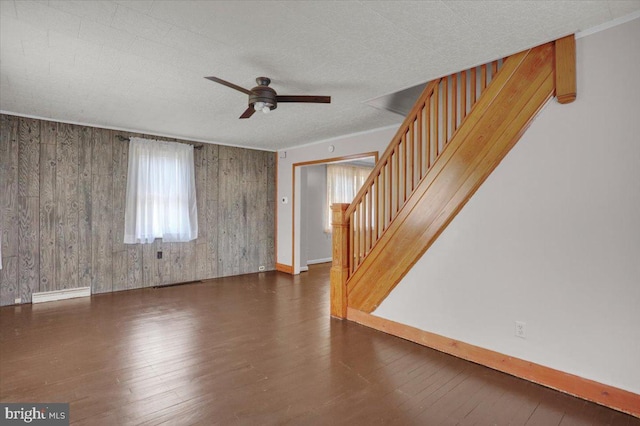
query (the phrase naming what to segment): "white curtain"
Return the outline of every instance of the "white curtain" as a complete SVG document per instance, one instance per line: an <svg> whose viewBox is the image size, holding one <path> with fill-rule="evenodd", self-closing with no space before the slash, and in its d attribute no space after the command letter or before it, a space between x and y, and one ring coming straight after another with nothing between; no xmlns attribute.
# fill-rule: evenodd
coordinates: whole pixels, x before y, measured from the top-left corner
<svg viewBox="0 0 640 426"><path fill-rule="evenodd" d="M125 231L124 244L151 243L157 238L161 238L166 242L186 242L197 238L198 231L193 150L193 146L187 144L157 141L130 137L127 189L125 212Z"/></svg>
<svg viewBox="0 0 640 426"><path fill-rule="evenodd" d="M325 217L325 232L331 232L331 205L335 203L351 203L374 167L367 167L342 164L331 164L327 166L327 201Z"/></svg>

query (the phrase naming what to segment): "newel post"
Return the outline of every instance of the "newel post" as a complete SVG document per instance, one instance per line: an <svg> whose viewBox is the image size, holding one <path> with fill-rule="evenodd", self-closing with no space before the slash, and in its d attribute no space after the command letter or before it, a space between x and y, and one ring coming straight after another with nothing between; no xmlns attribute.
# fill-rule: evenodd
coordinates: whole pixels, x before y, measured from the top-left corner
<svg viewBox="0 0 640 426"><path fill-rule="evenodd" d="M332 215L332 266L330 272L330 281L331 315L338 318L346 318L347 310L347 300L346 283L348 276L349 267L348 262L348 240L349 220L345 213L350 204L339 203L331 205Z"/></svg>

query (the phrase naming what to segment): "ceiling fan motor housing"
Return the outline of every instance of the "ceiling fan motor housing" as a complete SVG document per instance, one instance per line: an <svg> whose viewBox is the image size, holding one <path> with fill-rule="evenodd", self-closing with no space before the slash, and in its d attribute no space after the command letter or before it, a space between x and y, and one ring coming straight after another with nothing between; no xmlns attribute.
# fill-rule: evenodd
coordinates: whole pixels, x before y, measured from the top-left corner
<svg viewBox="0 0 640 426"><path fill-rule="evenodd" d="M273 110L277 108L277 95L276 91L268 86L270 83L270 79L265 77L259 77L255 80L259 85L251 89L251 93L249 96L249 105L252 106L257 102L262 102L269 107L270 110Z"/></svg>

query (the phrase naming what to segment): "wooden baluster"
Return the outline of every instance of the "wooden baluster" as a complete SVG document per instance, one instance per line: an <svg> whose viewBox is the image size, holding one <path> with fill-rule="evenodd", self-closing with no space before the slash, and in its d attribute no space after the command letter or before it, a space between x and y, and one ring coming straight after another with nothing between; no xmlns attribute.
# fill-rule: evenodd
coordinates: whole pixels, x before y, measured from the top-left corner
<svg viewBox="0 0 640 426"><path fill-rule="evenodd" d="M357 228L356 251L356 270L361 263L362 259L362 244L361 246L362 228L361 218L362 210L362 205L360 202L357 209L356 220Z"/></svg>
<svg viewBox="0 0 640 426"><path fill-rule="evenodd" d="M358 262L357 243L358 237L357 210L357 206L353 212L351 220L351 227L353 230L353 240L351 246L351 250L353 254L351 259L353 264L352 273L357 267Z"/></svg>
<svg viewBox="0 0 640 426"><path fill-rule="evenodd" d="M393 177L392 158L390 155L389 160L387 177L388 193L388 201L387 220L387 224L391 224L390 223L392 219L393 203L393 188L394 182Z"/></svg>
<svg viewBox="0 0 640 426"><path fill-rule="evenodd" d="M431 109L432 95L427 100L425 106L425 153L426 157L425 161L425 175L431 167L431 156L432 134L431 113Z"/></svg>
<svg viewBox="0 0 640 426"><path fill-rule="evenodd" d="M481 74L480 81L481 85L480 89L481 95L483 92L487 85L487 67L484 63L481 67Z"/></svg>
<svg viewBox="0 0 640 426"><path fill-rule="evenodd" d="M438 82L434 90L433 97L434 102L433 107L433 114L434 120L433 125L434 137L433 141L435 152L434 150L434 155L433 160L437 159L439 152L439 119L438 115L439 109L439 94L440 82Z"/></svg>
<svg viewBox="0 0 640 426"><path fill-rule="evenodd" d="M400 140L398 147L398 208L398 212L402 206L403 202L403 193L405 185L406 173L406 169L405 162L406 164L405 152L404 147L405 135L403 135Z"/></svg>
<svg viewBox="0 0 640 426"><path fill-rule="evenodd" d="M373 224L371 221L372 217L371 215L373 208L373 187L371 187L367 193L367 228L366 226L367 234L367 242L366 247L368 248L364 251L368 254L371 249L373 229Z"/></svg>
<svg viewBox="0 0 640 426"><path fill-rule="evenodd" d="M354 249L355 245L354 246L355 240L355 212L350 213L349 222L349 263L351 275L355 270L355 253Z"/></svg>
<svg viewBox="0 0 640 426"><path fill-rule="evenodd" d="M387 170L388 168L386 164L381 168L380 173L380 184L379 191L380 189L379 199L379 209L377 215L380 221L380 231L378 237L379 238L382 233L386 228L386 224L387 212L386 208L387 182Z"/></svg>
<svg viewBox="0 0 640 426"><path fill-rule="evenodd" d="M400 187L399 160L399 147L397 145L393 156L394 158L394 179L395 183L394 200L394 208L393 212L392 219L395 217L395 213L399 210L399 191Z"/></svg>
<svg viewBox="0 0 640 426"><path fill-rule="evenodd" d="M443 127L443 138L442 147L444 147L448 141L448 123L449 125L448 118L448 99L449 95L448 88L448 77L444 77L443 82L443 97L442 101L443 107L442 117Z"/></svg>
<svg viewBox="0 0 640 426"><path fill-rule="evenodd" d="M462 122L466 116L467 112L467 74L466 70L461 72L461 90L460 99L461 103L460 108L460 122Z"/></svg>
<svg viewBox="0 0 640 426"><path fill-rule="evenodd" d="M418 113L417 128L417 148L418 170L418 181L421 181L423 174L423 157L422 152L423 134L422 136L423 128L423 122L424 104L419 109Z"/></svg>
<svg viewBox="0 0 640 426"><path fill-rule="evenodd" d="M362 260L362 234L363 236L362 229L362 218L363 204L362 198L358 204L356 221L357 223L358 235L357 233L358 238L356 243L358 248L357 253L357 262L356 269L361 264Z"/></svg>
<svg viewBox="0 0 640 426"><path fill-rule="evenodd" d="M405 137L405 167L407 171L406 177L405 192L405 202L409 196L411 192L411 166L412 162L411 155L411 144L410 146L411 136L408 130Z"/></svg>
<svg viewBox="0 0 640 426"><path fill-rule="evenodd" d="M386 217L385 197L386 191L386 182L385 177L386 171L386 167L384 167L380 170L380 174L379 187L378 208L377 217L380 224L378 233L377 238L379 238L386 227L385 225Z"/></svg>
<svg viewBox="0 0 640 426"><path fill-rule="evenodd" d="M365 226L366 214L366 210L365 212L366 207L365 203L366 197L363 198L360 204L359 219L360 238L359 241L359 257L360 259L358 263L361 264L364 258L364 255L366 251L366 230Z"/></svg>
<svg viewBox="0 0 640 426"><path fill-rule="evenodd" d="M365 255L366 249L366 231L364 227L365 215L365 210L364 197L360 204L358 219L359 225L359 239L358 243L359 249L359 258L358 265L362 264Z"/></svg>
<svg viewBox="0 0 640 426"><path fill-rule="evenodd" d="M371 215L370 222L369 227L370 225L370 238L371 244L370 249L374 246L377 239L377 223L376 214L377 210L376 205L377 199L376 195L377 189L377 178L372 182L371 201L370 205L371 209L370 214Z"/></svg>
<svg viewBox="0 0 640 426"><path fill-rule="evenodd" d="M408 130L404 138L404 170L405 168L404 180L403 205L406 201L408 197L408 191L410 194L410 180L409 182L410 170L409 166L410 164L410 154L409 135Z"/></svg>
<svg viewBox="0 0 640 426"><path fill-rule="evenodd" d="M491 81L493 81L497 73L498 67L498 60L491 62Z"/></svg>
<svg viewBox="0 0 640 426"><path fill-rule="evenodd" d="M368 247L368 232L366 220L367 220L368 204L368 191L363 194L362 201L362 221L363 227L361 228L362 236L362 247L361 251L363 260L366 255Z"/></svg>
<svg viewBox="0 0 640 426"><path fill-rule="evenodd" d="M470 79L471 77L470 94L470 110L474 105L476 101L476 67L475 67L471 69L471 74Z"/></svg>
<svg viewBox="0 0 640 426"><path fill-rule="evenodd" d="M408 180L408 160L409 160L408 156L409 150L408 137L408 133L405 133L403 140L403 183L402 202L403 206L407 197L407 191L409 183Z"/></svg>
<svg viewBox="0 0 640 426"><path fill-rule="evenodd" d="M378 239L387 227L386 223L387 219L387 168L385 165L380 171L380 208L378 211L378 216L380 219L380 232L378 235Z"/></svg>
<svg viewBox="0 0 640 426"><path fill-rule="evenodd" d="M380 226L379 228L380 206L380 186L381 178L379 173L374 180L374 189L375 187L374 196L374 205L375 209L374 214L374 242L378 242L377 241L379 237L379 232Z"/></svg>
<svg viewBox="0 0 640 426"><path fill-rule="evenodd" d="M360 204L359 216L358 221L359 219L359 233L360 231L359 240L359 259L358 264L360 265L362 263L366 249L366 224L364 223L366 219L365 204L364 197Z"/></svg>
<svg viewBox="0 0 640 426"><path fill-rule="evenodd" d="M380 207L378 211L378 217L380 217L380 235L387 227L387 177L387 166L386 161L384 165L380 170ZM380 236L378 234L378 239Z"/></svg>
<svg viewBox="0 0 640 426"><path fill-rule="evenodd" d="M354 210L351 225L353 229L353 240L352 249L353 255L352 259L353 265L353 270L354 272L358 265L358 259L357 242L359 237L358 233L357 212L357 206Z"/></svg>
<svg viewBox="0 0 640 426"><path fill-rule="evenodd" d="M350 204L342 203L336 203L331 206L332 214L332 266L330 272L330 311L332 316L339 318L346 318L347 308L347 294L346 283L349 276L349 257L350 257L348 240L349 228L349 220L345 213Z"/></svg>
<svg viewBox="0 0 640 426"><path fill-rule="evenodd" d="M396 195L396 200L398 204L398 208L396 212L400 211L400 207L402 207L402 193L404 190L404 185L406 173L407 171L404 166L405 159L404 156L404 134L400 139L400 143L398 143L398 192Z"/></svg>
<svg viewBox="0 0 640 426"><path fill-rule="evenodd" d="M364 244L366 228L364 211L365 207L364 202L366 198L364 196L358 207L358 228L360 233L358 240L358 267L361 263L364 258L364 253L365 249Z"/></svg>
<svg viewBox="0 0 640 426"><path fill-rule="evenodd" d="M406 201L411 193L411 166L412 162L411 155L411 147L410 143L411 139L411 135L408 131L405 138L405 158L406 180L404 197Z"/></svg>
<svg viewBox="0 0 640 426"><path fill-rule="evenodd" d="M451 115L452 129L451 127L452 135L456 131L457 127L457 87L458 73L452 75L452 83L451 87L452 97L451 103L452 117Z"/></svg>
<svg viewBox="0 0 640 426"><path fill-rule="evenodd" d="M367 211L368 207L367 202L367 195L365 192L362 202L362 216L361 218L362 222L361 233L362 233L361 238L362 238L361 245L361 264L367 252L367 222L366 224L367 216Z"/></svg>
<svg viewBox="0 0 640 426"><path fill-rule="evenodd" d="M393 185L395 181L393 178L393 174L394 170L393 171L392 154L391 154L388 160L388 206L389 204L388 213L388 223L390 223L392 219L393 203Z"/></svg>
<svg viewBox="0 0 640 426"><path fill-rule="evenodd" d="M389 209L388 222L391 222L393 219L393 205L394 195L393 188L396 184L394 177L395 172L395 168L393 167L394 157L393 159L393 152L389 157L389 171L388 175L389 179Z"/></svg>
<svg viewBox="0 0 640 426"><path fill-rule="evenodd" d="M409 134L410 152L409 156L410 160L409 162L410 174L410 188L409 194L412 193L415 186L415 146L414 148L415 140L415 134L414 136L415 129L414 125L415 121L412 121L409 126Z"/></svg>

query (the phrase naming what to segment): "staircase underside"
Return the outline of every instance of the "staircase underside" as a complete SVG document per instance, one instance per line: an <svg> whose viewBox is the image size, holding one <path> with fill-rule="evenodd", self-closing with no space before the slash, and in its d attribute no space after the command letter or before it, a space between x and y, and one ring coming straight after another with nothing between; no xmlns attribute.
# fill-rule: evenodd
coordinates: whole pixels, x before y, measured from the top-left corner
<svg viewBox="0 0 640 426"><path fill-rule="evenodd" d="M363 262L347 281L347 306L370 314L380 304L435 240L519 139L539 111L554 93L554 43L549 43L509 57L501 70L453 136L445 149L418 186L413 194Z"/></svg>

